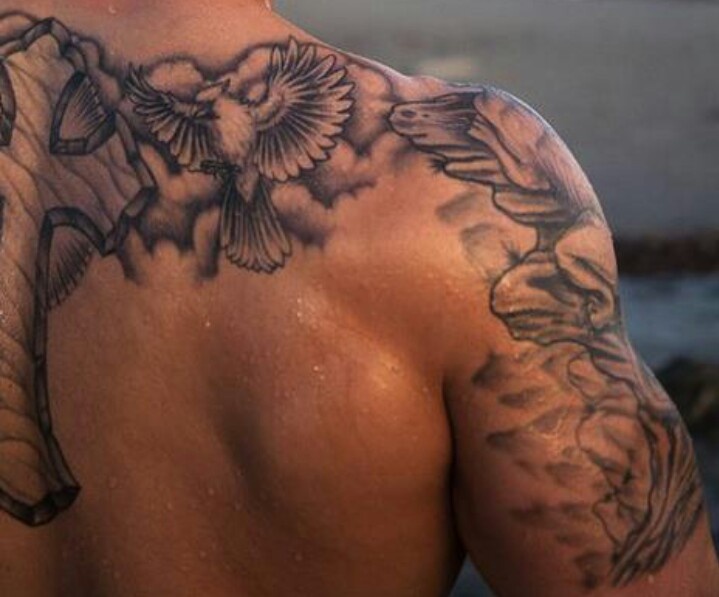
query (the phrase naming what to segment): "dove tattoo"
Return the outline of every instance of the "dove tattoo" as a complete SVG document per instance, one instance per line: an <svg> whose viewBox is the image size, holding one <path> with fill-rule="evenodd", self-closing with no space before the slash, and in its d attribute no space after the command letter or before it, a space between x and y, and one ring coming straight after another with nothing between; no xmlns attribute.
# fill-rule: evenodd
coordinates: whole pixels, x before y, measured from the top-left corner
<svg viewBox="0 0 719 597"><path fill-rule="evenodd" d="M141 284L136 268L138 255L127 240L130 234L141 234L143 248L165 238L150 228L159 221L158 230L171 230L168 240L185 249L201 215L221 205L220 233L196 251L198 272L207 279L215 275L218 247L238 267L268 274L284 266L293 249L271 197L272 185L299 178L330 158L341 135L349 145L352 135L345 129L355 103L354 86L337 57L313 44L302 44L292 39L281 45L249 47L245 55L253 70L252 92L243 93L237 77L219 76L188 99L154 87L140 69L131 69L124 82L115 80L116 72L100 64L101 46L95 40L80 38L56 19L36 20L0 15L0 209L0 510L32 527L47 524L74 503L82 488L55 432L48 368L48 334L50 317L81 285L93 259L118 258L128 280ZM138 121L156 143L163 145L181 169L207 174L220 181L198 209L192 202L194 189L187 189L180 225L166 215L167 204L143 151L148 136L137 136ZM133 120L120 105L125 99L134 110Z"/></svg>
<svg viewBox="0 0 719 597"><path fill-rule="evenodd" d="M125 84L126 92L134 108L156 140L166 147L182 168L214 176L221 180L220 247L232 264L256 272L271 273L284 266L292 251L291 243L270 196L271 184L296 178L328 159L347 120L354 102L351 96L354 85L347 81L347 69L337 65L335 56L320 56L316 44L301 44L292 37L286 45L273 47L265 81L266 89L261 100L253 101L232 91L229 78L200 89L193 101L183 101L169 92L156 89L140 70L131 68Z"/></svg>

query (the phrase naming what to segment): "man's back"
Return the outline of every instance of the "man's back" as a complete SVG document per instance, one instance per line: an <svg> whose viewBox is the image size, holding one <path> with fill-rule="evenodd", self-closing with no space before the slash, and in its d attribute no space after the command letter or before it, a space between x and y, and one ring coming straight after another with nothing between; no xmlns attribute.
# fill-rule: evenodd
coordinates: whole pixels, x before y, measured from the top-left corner
<svg viewBox="0 0 719 597"><path fill-rule="evenodd" d="M635 595L654 579L670 595L682 587L699 595L715 572L690 445L670 403L641 369L622 333L610 242L590 186L562 144L535 114L500 91L405 78L377 65L330 50L253 3L233 8L137 8L103 16L92 10L66 11L37 3L26 8L38 17L6 16L0 26L2 240L0 246L4 417L0 478L5 516L1 522L2 595L437 595L448 590L466 548L500 591L571 592L625 587Z"/></svg>

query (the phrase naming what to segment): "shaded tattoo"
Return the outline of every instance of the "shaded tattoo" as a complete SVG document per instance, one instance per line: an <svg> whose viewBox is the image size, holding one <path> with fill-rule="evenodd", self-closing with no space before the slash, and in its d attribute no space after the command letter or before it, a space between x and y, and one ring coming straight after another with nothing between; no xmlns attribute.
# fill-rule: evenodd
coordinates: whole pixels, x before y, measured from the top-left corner
<svg viewBox="0 0 719 597"><path fill-rule="evenodd" d="M220 80L200 89L191 101L183 101L171 93L159 91L148 82L141 71L131 70L126 83L126 90L136 112L159 142L163 143L182 167L217 177L221 182L220 246L231 262L254 271L270 273L282 266L291 253L291 245L271 199L268 185L270 181L285 182L315 168L318 163L327 160L353 105L350 95L353 85L346 80L347 70L336 66L335 56L319 57L316 46L290 39L287 47L273 47L266 79L266 89L261 99L254 101L231 89L231 79Z"/></svg>
<svg viewBox="0 0 719 597"><path fill-rule="evenodd" d="M587 478L587 462L601 473L603 481L591 487L597 497L592 503L552 504L541 502L513 511L517 522L554 532L557 541L578 551L575 561L588 589L608 581L617 586L626 585L640 575L656 571L683 548L695 528L702 508L701 489L690 440L672 404L630 347L623 327L617 288L617 273L613 260L591 253L592 249L610 246L612 242L590 185L557 135L530 109L502 91L487 88L395 105L389 118L392 128L419 150L430 155L437 170L452 178L489 187L494 207L515 222L536 231L536 244L527 252L510 256L507 268L491 282L491 311L499 318L515 341L537 345L541 367L552 375L546 387L522 387L498 397L501 406L536 413L528 424L492 433L486 441L532 477L571 489ZM541 437L560 429L573 429L573 443L558 461L542 463ZM437 212L444 221L464 209L473 197L465 193ZM551 398L559 390L579 393L582 402L575 408L556 404ZM598 524L610 547L603 551L594 539ZM485 389L490 381L485 373L475 376L475 385Z"/></svg>
<svg viewBox="0 0 719 597"><path fill-rule="evenodd" d="M127 122L104 104L99 86L105 75L92 65L69 31L53 19L33 24L0 47L0 136L3 146L0 150L0 193L3 197L2 240L0 244L0 371L0 507L30 526L45 523L73 502L79 489L53 433L48 396L46 343L48 310L62 303L78 284L94 251L103 256L114 252L125 215L137 210L151 191L154 180L141 159Z"/></svg>
<svg viewBox="0 0 719 597"><path fill-rule="evenodd" d="M532 110L494 89L465 90L407 103L383 72L318 45L291 39L250 47L226 66L209 68L185 58L170 58L136 68L106 66L98 43L76 36L54 19L39 22L14 14L0 41L0 307L0 507L28 525L44 524L73 502L80 489L53 433L47 384L47 326L49 310L62 304L80 283L94 257L117 256L129 281L144 283L140 256L152 255L159 243L169 243L194 257L198 279L215 277L224 258L236 266L235 275L281 274L298 243L322 248L332 232L325 215L341 201L375 185L389 158L425 153L438 173L487 190L487 207L528 231L533 246L505 239L506 260L485 273L492 288L488 308L503 323L512 339L537 349L532 366L550 381L506 387L497 398L501 407L530 416L529 423L491 433L486 442L532 477L564 488L578 485L592 466L591 503L570 499L549 503L538 500L512 513L518 522L555 533L556 541L577 551L575 560L588 588L607 581L620 586L663 566L688 541L701 511L701 492L689 440L671 404L629 347L622 325L614 263L588 253L586 247L611 242L590 185L560 140ZM537 439L560 428L572 428L571 443L555 461L540 462ZM506 383L506 356L497 354L472 379L478 389ZM478 199L472 190L437 210L442 223L460 221ZM460 233L468 254L479 249L493 222L479 221ZM580 396L576 407L558 406L550 399L559 389ZM362 101L367 86L378 100L375 112ZM609 549L594 545L599 527ZM328 165L338 155L344 165L335 172Z"/></svg>
<svg viewBox="0 0 719 597"><path fill-rule="evenodd" d="M0 62L0 146L6 146L10 144L14 124L16 116L15 97L8 71L3 62Z"/></svg>
<svg viewBox="0 0 719 597"><path fill-rule="evenodd" d="M49 311L63 303L80 283L94 256L117 255L129 280L142 283L138 257L167 241L196 256L199 278L216 276L221 254L246 272L271 273L283 268L292 252L291 234L305 243L324 243L316 224L275 206L275 186L296 187L289 200L314 201L330 209L340 195L374 183L377 175L367 166L358 180L350 176L335 182L325 196L312 196L311 188L330 188L316 171L337 150L359 162L363 159L354 149L355 137L347 132L353 114L355 86L338 56L325 48L295 40L249 48L225 69L212 74L186 59L172 58L141 68L109 68L96 41L78 37L55 19L40 21L17 13L0 16L0 191L0 314L0 507L27 525L45 524L73 503L80 489L54 436L48 395L46 342ZM380 139L382 132L369 133L354 123L363 143ZM181 185L182 197L171 195Z"/></svg>

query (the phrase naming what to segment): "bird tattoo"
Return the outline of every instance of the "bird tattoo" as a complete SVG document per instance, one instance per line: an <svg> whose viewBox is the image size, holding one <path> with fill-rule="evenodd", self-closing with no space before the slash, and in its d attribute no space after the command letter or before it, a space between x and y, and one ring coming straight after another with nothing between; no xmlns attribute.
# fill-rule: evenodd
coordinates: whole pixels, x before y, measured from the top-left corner
<svg viewBox="0 0 719 597"><path fill-rule="evenodd" d="M126 93L144 124L159 143L165 146L180 166L188 170L212 175L221 181L219 201L221 205L219 236L220 248L232 263L255 272L271 273L284 266L292 251L291 243L271 198L272 182L286 182L314 169L321 162L327 160L350 115L354 101L351 96L354 85L347 81L347 69L337 65L334 55L319 57L316 44L301 44L292 37L286 45L273 47L265 77L265 91L258 102L230 91L230 79L220 80L201 89L191 101L184 101L169 92L156 89L147 79L141 69L131 68L125 84Z"/></svg>

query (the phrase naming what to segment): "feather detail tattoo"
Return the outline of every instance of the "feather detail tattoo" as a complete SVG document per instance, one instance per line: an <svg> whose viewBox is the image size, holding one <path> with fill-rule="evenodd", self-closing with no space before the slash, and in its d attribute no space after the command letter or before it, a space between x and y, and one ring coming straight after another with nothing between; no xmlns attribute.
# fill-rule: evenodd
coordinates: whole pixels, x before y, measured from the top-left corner
<svg viewBox="0 0 719 597"><path fill-rule="evenodd" d="M266 77L266 92L257 103L232 93L227 78L199 90L193 101L182 101L171 93L154 88L141 70L131 68L125 87L127 95L134 105L134 109L156 140L167 148L181 167L214 176L222 180L221 199L220 246L231 263L255 272L271 273L284 266L292 251L292 246L271 198L271 182L288 182L328 159L349 117L354 102L351 96L353 84L347 81L347 69L337 66L335 56L320 57L315 44L301 44L292 37L286 45L273 47Z"/></svg>

